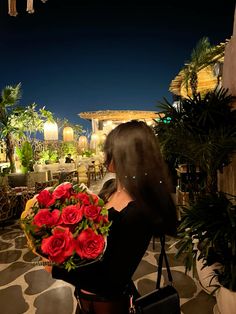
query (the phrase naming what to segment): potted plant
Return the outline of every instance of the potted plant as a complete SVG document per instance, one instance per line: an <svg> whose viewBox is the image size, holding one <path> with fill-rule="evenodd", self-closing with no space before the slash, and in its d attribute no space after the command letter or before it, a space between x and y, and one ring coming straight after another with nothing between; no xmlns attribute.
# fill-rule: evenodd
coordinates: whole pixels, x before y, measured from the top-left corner
<svg viewBox="0 0 236 314"><path fill-rule="evenodd" d="M182 206L181 222L179 228L178 250L176 257L184 254L184 258L186 271L193 270L193 275L196 275L196 269L201 284L206 292L212 293L216 291L216 297L217 301L218 313L233 313L236 306L236 196L228 195L221 192L200 195L195 201L186 206ZM224 301L222 304L222 295L226 293L230 296L223 297ZM232 306L231 312L229 307Z"/></svg>
<svg viewBox="0 0 236 314"><path fill-rule="evenodd" d="M27 173L30 171L33 164L33 151L30 142L26 141L23 141L20 147L16 147L16 153L18 157L21 164L20 168L21 172L22 173L12 173L8 174L8 180L9 184L11 187L22 186L26 186L27 184Z"/></svg>
<svg viewBox="0 0 236 314"><path fill-rule="evenodd" d="M165 117L160 117L156 130L165 159L169 161L178 161L189 164L199 168L203 178L200 191L196 193L186 206L180 205L179 247L177 257L184 253L186 270L192 269L194 274L199 270L198 274L201 283L210 294L217 288L217 305L221 313L234 313L236 305L234 303L232 312L223 309L226 303L229 307L230 302L220 303L222 292L230 292L229 300L233 294L232 300L236 300L236 272L235 249L236 229L235 196L231 196L218 192L218 173L227 165L231 163L231 157L235 151L236 143L236 113L232 106L235 98L222 88L208 92L204 95L197 94L179 101L178 106L174 106L166 101L161 107ZM203 279L202 273L206 277Z"/></svg>
<svg viewBox="0 0 236 314"><path fill-rule="evenodd" d="M32 166L33 152L30 142L26 141L24 141L21 145L20 147L16 147L16 153L21 163L21 171L24 175L25 174L29 171L30 171L30 167Z"/></svg>
<svg viewBox="0 0 236 314"><path fill-rule="evenodd" d="M42 164L47 164L54 163L58 162L58 155L57 151L50 148L51 149L48 149L44 150L39 153L39 162Z"/></svg>
<svg viewBox="0 0 236 314"><path fill-rule="evenodd" d="M236 142L236 110L232 110L235 97L229 94L227 89L221 88L221 89L208 92L203 96L199 93L188 98L180 99L177 107L166 100L160 107L162 115L159 120L155 130L158 137L163 155L166 160L176 163L178 161L190 164L199 167L204 182L203 187L203 192L214 193L217 191L217 176L218 171L222 171L223 167L227 165L231 162L231 155L235 152Z"/></svg>
<svg viewBox="0 0 236 314"><path fill-rule="evenodd" d="M93 151L88 149L82 152L82 157L88 157L88 158L92 156L93 155Z"/></svg>

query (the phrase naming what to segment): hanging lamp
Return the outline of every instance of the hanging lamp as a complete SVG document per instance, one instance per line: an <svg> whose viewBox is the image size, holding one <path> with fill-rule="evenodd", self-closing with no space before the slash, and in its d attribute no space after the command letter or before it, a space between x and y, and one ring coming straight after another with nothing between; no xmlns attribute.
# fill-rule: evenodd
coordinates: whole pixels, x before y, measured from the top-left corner
<svg viewBox="0 0 236 314"><path fill-rule="evenodd" d="M84 150L88 148L88 140L86 136L83 135L79 137L79 139L78 144L80 149Z"/></svg>
<svg viewBox="0 0 236 314"><path fill-rule="evenodd" d="M16 4L16 0L8 0L8 14L11 16L16 17L18 14ZM26 11L30 14L34 13L35 12L34 9L34 0L27 0ZM41 0L42 3L46 3L48 1L46 0Z"/></svg>
<svg viewBox="0 0 236 314"><path fill-rule="evenodd" d="M18 13L16 7L16 0L8 0L8 14L11 16L15 16L13 17L17 16Z"/></svg>
<svg viewBox="0 0 236 314"><path fill-rule="evenodd" d="M45 122L44 125L44 140L47 141L57 141L58 139L58 127L56 122Z"/></svg>
<svg viewBox="0 0 236 314"><path fill-rule="evenodd" d="M27 0L27 6L26 11L30 14L34 13L33 2L33 0Z"/></svg>
<svg viewBox="0 0 236 314"><path fill-rule="evenodd" d="M68 142L73 141L74 139L74 132L72 128L70 127L64 127L63 132L63 141Z"/></svg>

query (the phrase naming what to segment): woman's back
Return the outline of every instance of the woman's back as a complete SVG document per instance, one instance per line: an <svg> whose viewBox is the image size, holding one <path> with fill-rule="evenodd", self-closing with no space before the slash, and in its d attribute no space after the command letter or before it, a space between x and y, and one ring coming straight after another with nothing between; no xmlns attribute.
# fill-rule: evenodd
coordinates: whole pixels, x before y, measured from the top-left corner
<svg viewBox="0 0 236 314"><path fill-rule="evenodd" d="M102 260L69 272L58 269L54 267L53 275L54 277L68 281L77 287L77 289L82 289L89 292L107 297L114 297L122 294L127 285L129 284L131 279L147 248L152 236L152 223L145 214L144 210L138 206L138 205L135 201L131 201L127 206L120 211L118 211L113 208L109 208L109 219L113 222L108 237L106 250Z"/></svg>

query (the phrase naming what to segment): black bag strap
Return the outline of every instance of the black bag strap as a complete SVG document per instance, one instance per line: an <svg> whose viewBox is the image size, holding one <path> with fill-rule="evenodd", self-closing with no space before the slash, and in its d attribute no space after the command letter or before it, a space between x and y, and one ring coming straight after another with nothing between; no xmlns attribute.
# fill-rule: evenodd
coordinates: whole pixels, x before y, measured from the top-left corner
<svg viewBox="0 0 236 314"><path fill-rule="evenodd" d="M165 235L162 235L160 236L161 250L158 263L157 272L157 276L156 289L159 289L160 287L161 278L162 272L163 263L163 259L165 260L166 270L167 268L168 279L172 286L173 282L173 279L171 273L167 256L165 250Z"/></svg>

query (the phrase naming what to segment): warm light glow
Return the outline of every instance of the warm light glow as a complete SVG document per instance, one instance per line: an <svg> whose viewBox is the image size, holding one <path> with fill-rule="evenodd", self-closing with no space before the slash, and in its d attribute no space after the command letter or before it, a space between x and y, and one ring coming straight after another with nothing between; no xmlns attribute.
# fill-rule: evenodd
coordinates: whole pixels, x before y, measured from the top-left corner
<svg viewBox="0 0 236 314"><path fill-rule="evenodd" d="M91 149L95 149L96 150L98 142L99 139L97 134L95 133L94 132L91 136L90 147Z"/></svg>
<svg viewBox="0 0 236 314"><path fill-rule="evenodd" d="M58 127L56 122L45 122L44 125L44 139L45 141L58 140Z"/></svg>
<svg viewBox="0 0 236 314"><path fill-rule="evenodd" d="M88 147L88 141L86 136L83 135L79 137L79 142L78 143L80 148L83 149L87 149Z"/></svg>
<svg viewBox="0 0 236 314"><path fill-rule="evenodd" d="M73 141L74 139L74 132L72 128L70 127L65 127L63 130L63 141L68 142Z"/></svg>
<svg viewBox="0 0 236 314"><path fill-rule="evenodd" d="M151 126L153 123L154 122L150 120L146 122L148 126Z"/></svg>
<svg viewBox="0 0 236 314"><path fill-rule="evenodd" d="M100 143L104 143L106 139L106 134L101 134L100 137Z"/></svg>

